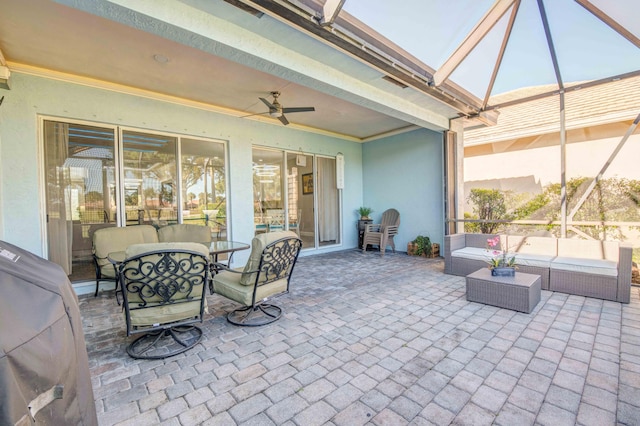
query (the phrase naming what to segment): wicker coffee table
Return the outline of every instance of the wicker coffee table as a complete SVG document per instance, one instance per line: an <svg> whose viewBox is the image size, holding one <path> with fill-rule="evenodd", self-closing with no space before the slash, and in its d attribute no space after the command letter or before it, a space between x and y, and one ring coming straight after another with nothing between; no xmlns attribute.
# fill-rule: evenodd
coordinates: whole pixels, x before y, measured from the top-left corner
<svg viewBox="0 0 640 426"><path fill-rule="evenodd" d="M466 276L466 292L468 301L476 302L513 310L529 313L533 310L540 300L541 288L541 277L538 275L516 272L515 277L506 277L492 276L491 271L487 268L482 268Z"/></svg>

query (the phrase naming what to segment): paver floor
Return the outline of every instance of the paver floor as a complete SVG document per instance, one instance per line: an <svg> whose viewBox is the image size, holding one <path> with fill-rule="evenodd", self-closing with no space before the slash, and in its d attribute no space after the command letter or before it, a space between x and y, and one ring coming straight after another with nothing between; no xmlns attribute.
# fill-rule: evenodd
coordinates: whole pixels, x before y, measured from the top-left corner
<svg viewBox="0 0 640 426"><path fill-rule="evenodd" d="M99 425L361 425L365 424L386 425L636 425L640 424L640 308L639 287L633 287L630 305L542 290L542 299L531 315L466 301L464 278L443 274L443 261L390 253L381 258L378 253L350 250L331 254L301 257L295 267L290 294L276 299L285 312L280 321L261 327L240 327L229 324L224 315L238 305L217 295L208 296L209 313L203 325L204 337L194 349L166 360L133 360L124 352L128 340L121 311L111 293L80 297Z"/></svg>

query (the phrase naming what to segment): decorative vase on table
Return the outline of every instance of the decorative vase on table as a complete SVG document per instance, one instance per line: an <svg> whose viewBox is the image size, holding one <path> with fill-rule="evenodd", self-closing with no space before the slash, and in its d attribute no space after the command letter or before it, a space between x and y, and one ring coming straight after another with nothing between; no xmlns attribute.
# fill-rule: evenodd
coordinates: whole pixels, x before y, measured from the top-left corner
<svg viewBox="0 0 640 426"><path fill-rule="evenodd" d="M516 259L515 255L509 255L506 247L501 250L497 250L500 245L500 236L495 236L495 237L487 239L487 250L492 252L492 256L488 262L492 277L493 276L514 277L516 267L515 265Z"/></svg>
<svg viewBox="0 0 640 426"><path fill-rule="evenodd" d="M515 275L515 267L505 266L498 266L500 267L495 267L491 268L491 275L493 276L514 277Z"/></svg>

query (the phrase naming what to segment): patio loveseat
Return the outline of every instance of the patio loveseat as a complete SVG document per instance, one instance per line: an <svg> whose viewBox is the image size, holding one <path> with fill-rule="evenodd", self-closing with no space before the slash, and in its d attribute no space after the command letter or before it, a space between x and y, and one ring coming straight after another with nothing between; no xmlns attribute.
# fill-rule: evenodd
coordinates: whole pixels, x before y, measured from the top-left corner
<svg viewBox="0 0 640 426"><path fill-rule="evenodd" d="M460 276L466 276L481 268L488 266L487 262L493 255L492 251L506 248L509 254L516 254L516 265L518 271L541 276L542 289L626 303L630 301L631 272L632 268L632 249L630 245L613 241L584 240L549 237L504 235L500 236L500 245L490 250L486 248L488 239L497 236L493 234L478 234L462 233L445 236L444 247L445 273Z"/></svg>

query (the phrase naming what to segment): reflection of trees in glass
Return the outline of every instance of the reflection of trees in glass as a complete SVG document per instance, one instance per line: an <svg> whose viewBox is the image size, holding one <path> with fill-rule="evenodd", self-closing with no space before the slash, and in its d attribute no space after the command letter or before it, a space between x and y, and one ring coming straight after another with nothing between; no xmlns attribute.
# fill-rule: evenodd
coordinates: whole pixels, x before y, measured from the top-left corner
<svg viewBox="0 0 640 426"><path fill-rule="evenodd" d="M227 207L224 204L226 197L226 186L224 160L219 158L215 158L196 156L182 156L182 163L183 194L190 190L197 185L203 187L204 192L199 192L197 199L202 209L218 209L223 210ZM194 193L190 192L187 196L188 201L192 202L196 197Z"/></svg>
<svg viewBox="0 0 640 426"><path fill-rule="evenodd" d="M85 194L85 202L89 203L102 202L103 200L103 195L101 192L95 191L90 191Z"/></svg>
<svg viewBox="0 0 640 426"><path fill-rule="evenodd" d="M136 190L125 190L125 205L128 206L138 206L138 191Z"/></svg>

